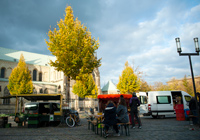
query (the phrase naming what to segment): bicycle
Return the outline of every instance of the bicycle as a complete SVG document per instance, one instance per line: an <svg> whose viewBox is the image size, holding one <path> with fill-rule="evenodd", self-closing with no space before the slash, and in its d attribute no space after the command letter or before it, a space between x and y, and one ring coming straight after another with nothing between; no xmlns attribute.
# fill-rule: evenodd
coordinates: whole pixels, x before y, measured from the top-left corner
<svg viewBox="0 0 200 140"><path fill-rule="evenodd" d="M81 125L81 121L78 115L74 114L69 114L68 118L67 116L66 119L66 124L70 127L74 127L75 124L79 126Z"/></svg>

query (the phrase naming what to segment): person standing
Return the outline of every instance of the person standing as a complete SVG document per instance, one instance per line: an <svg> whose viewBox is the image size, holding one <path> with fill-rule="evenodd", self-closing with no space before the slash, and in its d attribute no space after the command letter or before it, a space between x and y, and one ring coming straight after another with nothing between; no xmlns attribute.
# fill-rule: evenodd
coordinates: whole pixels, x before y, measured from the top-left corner
<svg viewBox="0 0 200 140"><path fill-rule="evenodd" d="M138 111L137 107L140 106L140 102L138 98L137 97L135 92L133 92L132 97L130 100L129 105L131 109L131 113L132 127L130 128L135 128L135 124L134 119L135 116L138 123L139 127L138 125L138 128L141 129L141 123L138 117Z"/></svg>
<svg viewBox="0 0 200 140"><path fill-rule="evenodd" d="M195 97L192 97L189 103L189 108L193 115L196 116L197 116L197 110L196 105L196 101ZM197 117L193 117L192 120L194 125L198 124L198 118Z"/></svg>

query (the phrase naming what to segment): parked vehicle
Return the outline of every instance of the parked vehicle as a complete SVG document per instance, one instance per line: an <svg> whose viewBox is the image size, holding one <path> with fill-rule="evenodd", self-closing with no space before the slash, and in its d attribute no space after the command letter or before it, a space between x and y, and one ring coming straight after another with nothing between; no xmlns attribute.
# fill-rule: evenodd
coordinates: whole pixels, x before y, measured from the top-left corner
<svg viewBox="0 0 200 140"><path fill-rule="evenodd" d="M163 118L167 115L174 115L176 114L175 110L175 106L178 104L183 104L184 109L189 109L189 102L191 98L191 96L187 93L183 91L151 91L149 92L141 92L137 93L137 95L139 98L141 103L140 108L140 114L142 114L145 116L151 116L154 118Z"/></svg>
<svg viewBox="0 0 200 140"><path fill-rule="evenodd" d="M1 99L5 99L16 98L15 109L15 117L14 121L18 123L18 126L21 126L27 122L28 122L28 127L32 128L36 128L43 125L48 126L48 125L52 126L56 126L60 124L65 122L70 124L70 127L73 127L76 123L76 125L80 125L80 120L78 112L75 110L70 109L62 106L63 99L62 94L22 94L18 95L12 95L1 97L0 98ZM23 112L21 112L23 105L22 99L25 99L31 102L28 102L24 105ZM21 105L19 104L18 103L19 99L21 99ZM56 101L58 102L50 102L50 100ZM73 123L70 122L75 122Z"/></svg>
<svg viewBox="0 0 200 140"><path fill-rule="evenodd" d="M24 105L23 113L24 117L24 119L28 118L27 119L29 126L34 126L36 127L45 125L46 126L50 125L55 126L59 125L61 121L60 104L61 103L51 102L29 102Z"/></svg>

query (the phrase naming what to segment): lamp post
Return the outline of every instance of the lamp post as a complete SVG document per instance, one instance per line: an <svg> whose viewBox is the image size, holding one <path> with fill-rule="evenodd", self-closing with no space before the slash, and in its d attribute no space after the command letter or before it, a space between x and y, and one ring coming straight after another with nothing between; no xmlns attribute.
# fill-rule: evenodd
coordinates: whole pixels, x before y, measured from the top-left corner
<svg viewBox="0 0 200 140"><path fill-rule="evenodd" d="M195 97L196 103L197 115L199 120L199 124L200 124L199 109L197 98L195 83L194 78L193 70L192 65L191 56L196 55L198 56L199 54L200 49L199 51L199 49L198 38L194 38L195 49L196 53L182 53L180 41L180 38L175 38L176 43L177 47L177 51L179 54L179 56L188 56L189 58L190 67L191 71L193 86Z"/></svg>

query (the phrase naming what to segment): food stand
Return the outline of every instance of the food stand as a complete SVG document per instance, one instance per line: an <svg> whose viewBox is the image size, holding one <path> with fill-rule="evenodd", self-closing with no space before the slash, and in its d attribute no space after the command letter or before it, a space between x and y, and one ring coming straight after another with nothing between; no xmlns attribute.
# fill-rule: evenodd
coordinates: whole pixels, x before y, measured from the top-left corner
<svg viewBox="0 0 200 140"><path fill-rule="evenodd" d="M129 106L129 101L132 96L131 94L105 94L101 95L97 95L99 96L97 97L99 101L98 104L99 102L99 112L103 112L103 109L104 111L106 105L109 100L111 100L117 105L119 101L120 96L123 95L123 96L125 100L127 105L127 106L128 111L130 107Z"/></svg>
<svg viewBox="0 0 200 140"><path fill-rule="evenodd" d="M13 95L2 97L0 97L0 99L16 98L15 109L15 119L14 121L18 123L18 125L19 127L22 123L27 121L28 119L28 127L38 127L41 123L45 121L46 122L51 122L51 123L56 125L60 124L60 122L63 116L61 115L63 114L62 109L62 94L22 94L18 95ZM48 114L40 113L36 112L38 113L29 114L31 113L25 114L22 112L17 112L18 110L18 104L19 98L23 98L27 100L33 102L40 101L44 101L46 102L50 100L59 101L60 101L60 111L55 112L52 114L53 113ZM23 108L19 109L22 110L22 109ZM53 121L52 119L53 117ZM21 106L22 108L22 105Z"/></svg>

